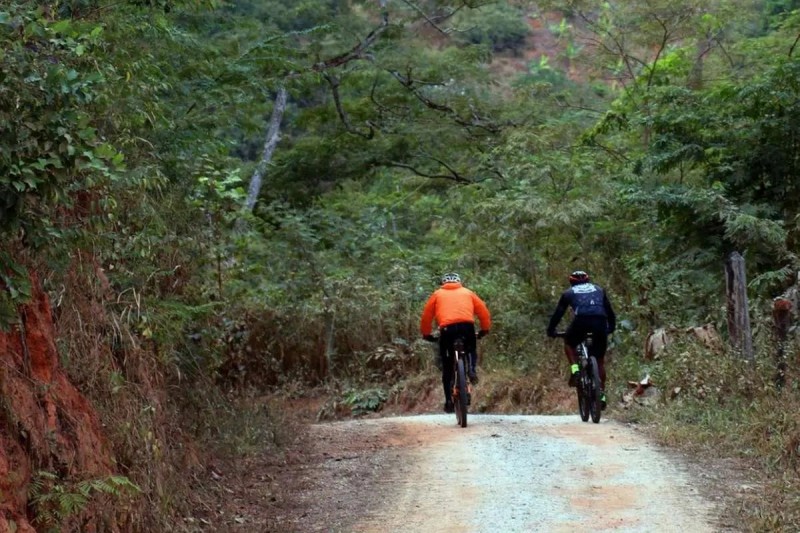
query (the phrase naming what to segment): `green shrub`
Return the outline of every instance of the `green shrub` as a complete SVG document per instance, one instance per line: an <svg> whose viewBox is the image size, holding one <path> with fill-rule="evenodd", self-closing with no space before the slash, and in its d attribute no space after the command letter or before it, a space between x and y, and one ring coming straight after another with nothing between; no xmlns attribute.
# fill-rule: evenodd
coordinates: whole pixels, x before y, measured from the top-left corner
<svg viewBox="0 0 800 533"><path fill-rule="evenodd" d="M370 412L374 412L380 410L387 399L387 394L383 389L377 388L362 390L351 390L345 394L345 403L350 406L354 416L359 416Z"/></svg>
<svg viewBox="0 0 800 533"><path fill-rule="evenodd" d="M733 459L747 469L748 482L763 487L763 494L729 501L729 512L741 519L745 531L796 530L800 525L800 503L794 495L800 488L800 482L796 475L784 475L800 468L800 424L795 413L800 409L798 373L790 368L786 387L781 391L773 385L775 366L771 356L769 342L760 342L756 363L750 363L729 353L714 353L693 342L681 341L667 347L658 360L645 362L632 354L621 361L616 371L634 372L637 368L648 372L661 393L657 402L646 404L634 403L619 414L628 422L640 422L651 428L662 443L692 451L701 458Z"/></svg>
<svg viewBox="0 0 800 533"><path fill-rule="evenodd" d="M58 475L47 471L39 471L35 476L30 486L31 505L35 512L35 524L47 531L61 531L65 522L77 515L89 505L91 501L103 495L108 495L114 500L138 493L142 490L125 476L113 475L103 478L73 482L60 479Z"/></svg>
<svg viewBox="0 0 800 533"><path fill-rule="evenodd" d="M465 12L458 20L459 26L463 28L462 39L466 42L474 44L490 45L494 51L499 52L507 49L516 51L521 48L530 32L530 28L526 23L524 15L519 9L502 3L498 3Z"/></svg>

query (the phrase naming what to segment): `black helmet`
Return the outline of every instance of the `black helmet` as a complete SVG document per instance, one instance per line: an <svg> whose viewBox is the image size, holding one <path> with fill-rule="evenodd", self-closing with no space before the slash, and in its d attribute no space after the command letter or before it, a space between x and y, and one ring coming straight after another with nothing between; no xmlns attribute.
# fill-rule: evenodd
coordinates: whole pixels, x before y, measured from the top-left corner
<svg viewBox="0 0 800 533"><path fill-rule="evenodd" d="M442 284L451 283L461 283L461 279L458 273L451 272L443 275L441 281Z"/></svg>
<svg viewBox="0 0 800 533"><path fill-rule="evenodd" d="M569 275L569 281L571 285L586 283L590 281L589 275L584 271L580 270L576 270Z"/></svg>

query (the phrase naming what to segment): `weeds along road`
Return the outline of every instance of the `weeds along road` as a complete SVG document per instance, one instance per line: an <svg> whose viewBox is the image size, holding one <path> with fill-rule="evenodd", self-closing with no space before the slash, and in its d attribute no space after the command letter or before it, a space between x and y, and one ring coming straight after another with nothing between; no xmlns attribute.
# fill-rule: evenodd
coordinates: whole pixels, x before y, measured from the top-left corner
<svg viewBox="0 0 800 533"><path fill-rule="evenodd" d="M275 531L398 532L573 532L577 531L654 532L692 532L717 531L714 506L701 496L690 474L678 459L661 451L633 430L607 419L598 424L582 423L577 416L517 416L471 415L467 429L457 428L454 416L442 414L352 421L317 425L312 429L315 459L297 467L294 474L299 491L291 496L297 507L276 518Z"/></svg>

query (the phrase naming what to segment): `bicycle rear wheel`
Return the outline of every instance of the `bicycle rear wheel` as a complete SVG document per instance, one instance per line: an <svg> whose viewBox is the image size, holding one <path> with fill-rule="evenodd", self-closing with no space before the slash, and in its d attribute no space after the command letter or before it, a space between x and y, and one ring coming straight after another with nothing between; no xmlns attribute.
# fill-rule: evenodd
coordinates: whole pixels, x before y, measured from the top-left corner
<svg viewBox="0 0 800 533"><path fill-rule="evenodd" d="M587 422L590 416L589 399L589 387L587 387L583 371L581 371L576 389L578 398L579 412L582 421Z"/></svg>
<svg viewBox="0 0 800 533"><path fill-rule="evenodd" d="M457 422L462 428L467 427L467 409L468 411L467 395L468 391L466 377L466 373L463 359L459 356L457 359L456 377L456 386L453 395L454 399Z"/></svg>
<svg viewBox="0 0 800 533"><path fill-rule="evenodd" d="M595 357L592 355L589 359L588 369L590 373L589 375L591 383L589 388L590 390L590 399L589 403L591 418L594 423L599 423L601 416L600 391L601 383L599 373L599 367Z"/></svg>

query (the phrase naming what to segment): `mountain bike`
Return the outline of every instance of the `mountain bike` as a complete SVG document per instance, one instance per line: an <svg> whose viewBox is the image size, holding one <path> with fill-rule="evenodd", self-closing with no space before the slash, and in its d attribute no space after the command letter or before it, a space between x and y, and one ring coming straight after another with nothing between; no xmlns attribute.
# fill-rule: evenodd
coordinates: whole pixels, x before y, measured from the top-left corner
<svg viewBox="0 0 800 533"><path fill-rule="evenodd" d="M465 360L470 356L465 350L463 338L457 338L453 344L453 362L454 366L453 385L453 399L457 423L463 428L467 427L468 406L471 402L471 384L467 381Z"/></svg>
<svg viewBox="0 0 800 533"><path fill-rule="evenodd" d="M590 355L590 348L592 344L592 336L589 332L586 339L576 346L577 358L579 367L577 389L579 412L582 421L586 422L591 418L593 423L599 423L601 416L601 406L600 399L601 383L598 364L595 356ZM557 333L557 337L564 337L565 333Z"/></svg>
<svg viewBox="0 0 800 533"><path fill-rule="evenodd" d="M452 400L454 404L454 411L456 415L457 424L463 428L467 427L468 408L471 402L471 385L467 378L467 363L469 356L465 348L465 342L463 337L459 337L454 340L452 350L453 371L452 394ZM438 343L440 339L437 335L430 341Z"/></svg>

